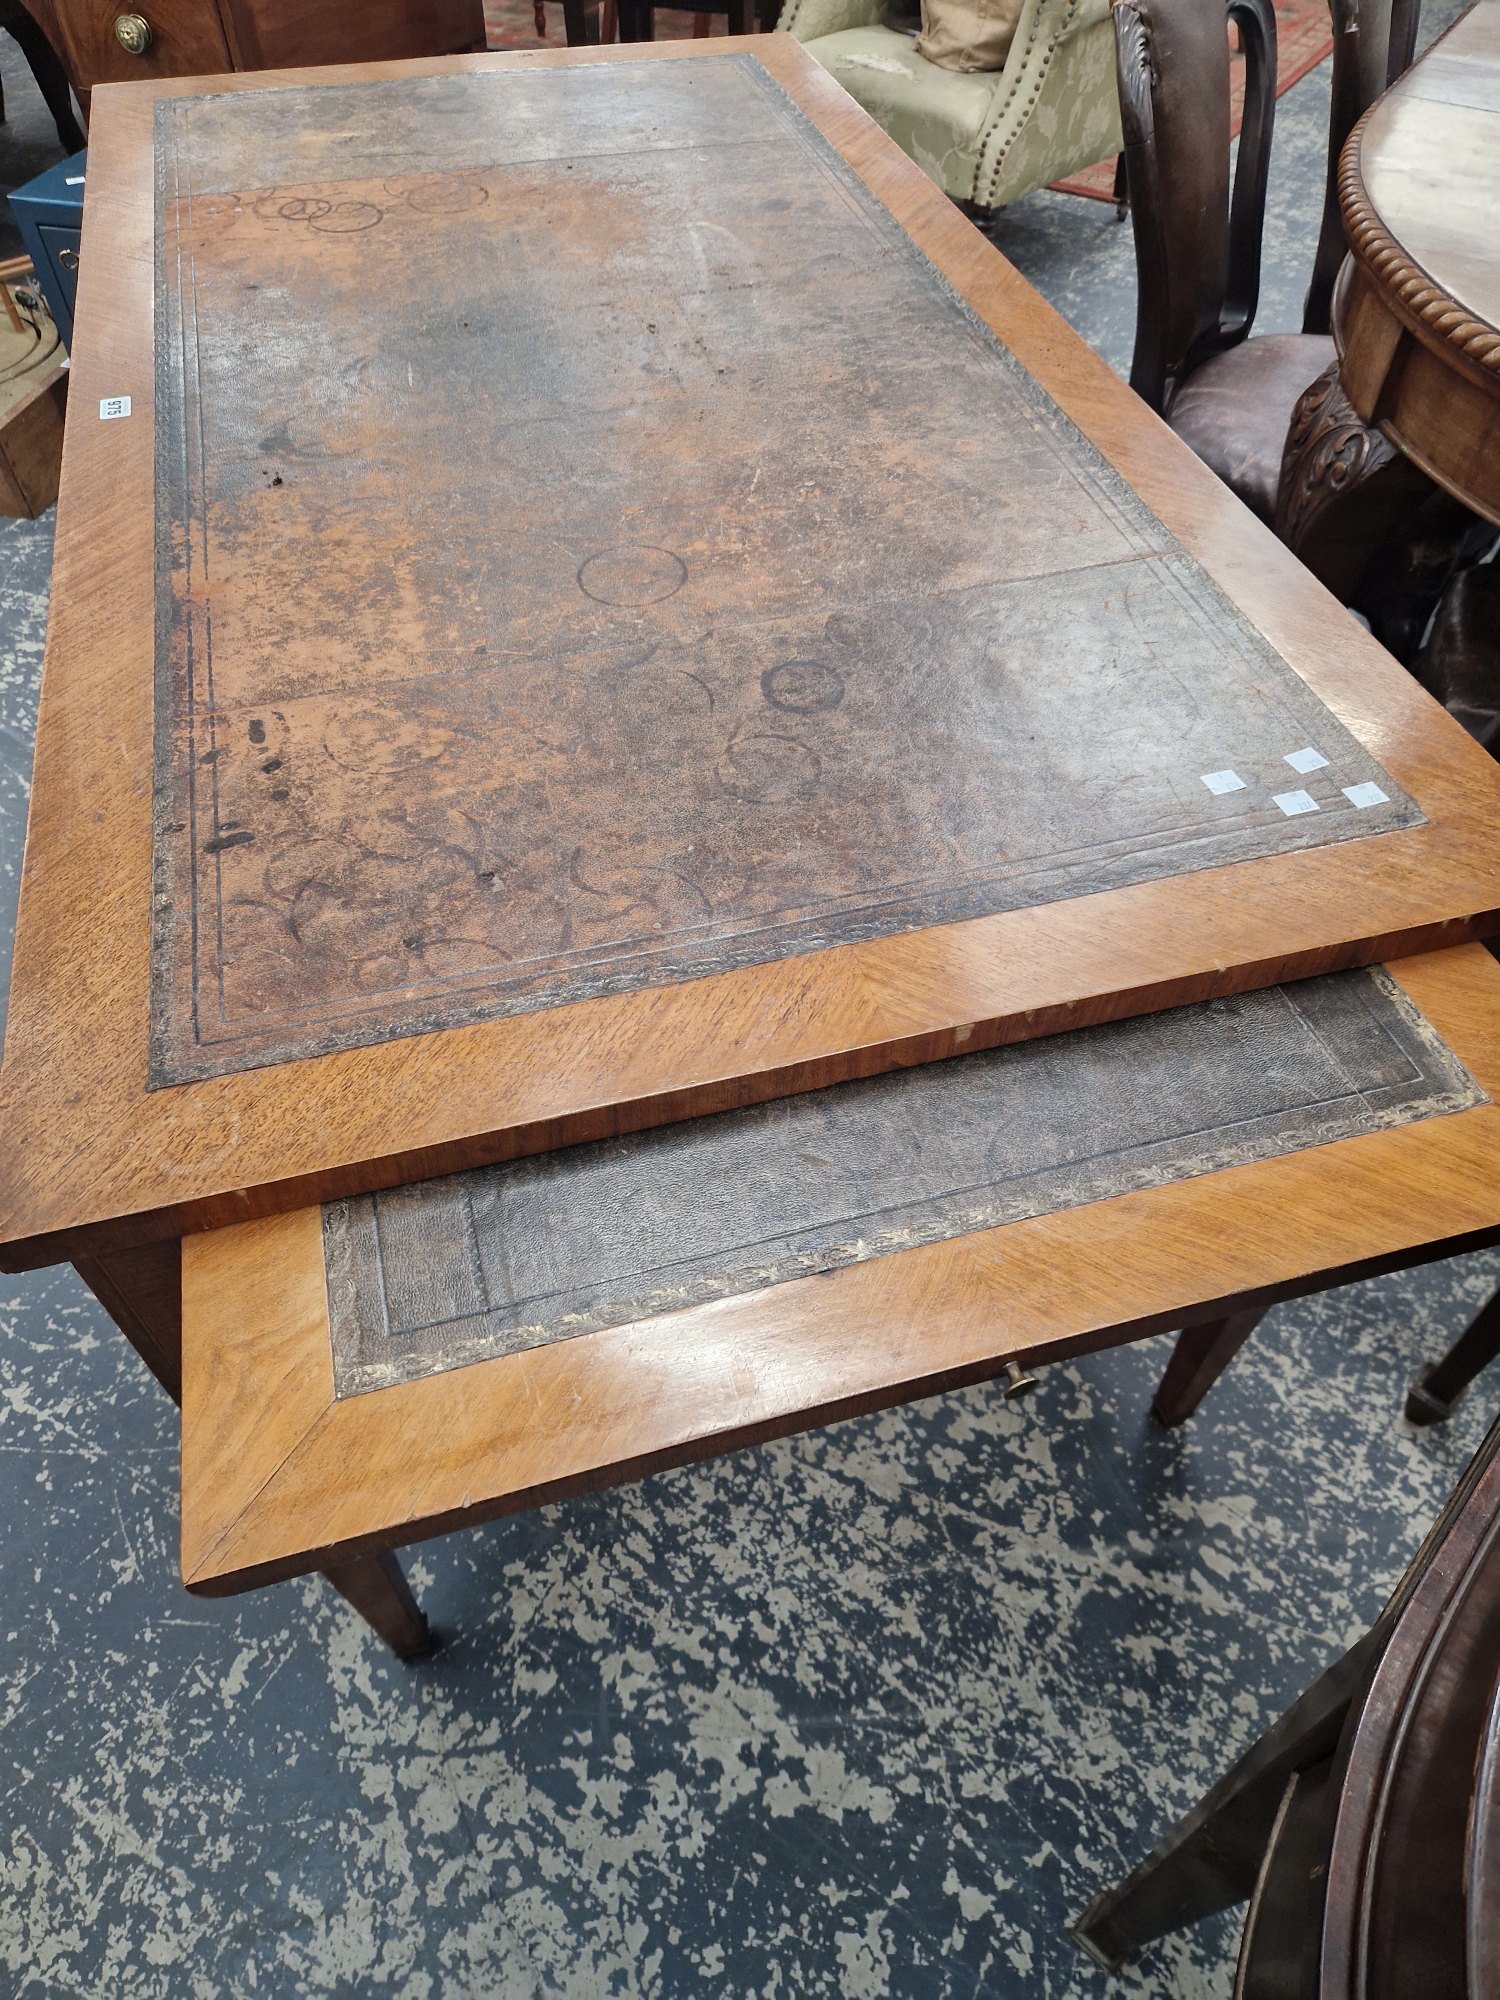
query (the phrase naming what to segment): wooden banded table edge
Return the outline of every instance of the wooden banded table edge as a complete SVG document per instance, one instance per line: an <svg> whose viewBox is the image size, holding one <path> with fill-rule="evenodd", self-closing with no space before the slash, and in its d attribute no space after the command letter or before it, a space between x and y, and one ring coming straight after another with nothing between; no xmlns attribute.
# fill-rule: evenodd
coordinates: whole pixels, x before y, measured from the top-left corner
<svg viewBox="0 0 1500 2000"><path fill-rule="evenodd" d="M65 454L57 565L5 1060L0 1072L0 1145L14 1165L0 1194L0 1268L129 1255L180 1234L944 1055L1477 937L1500 923L1500 868L1492 851L1500 772L1069 329L842 90L787 36L729 42L640 45L380 66L379 75L434 75L561 63L675 61L742 48L778 79L930 258L1354 736L1424 808L1424 827L894 937L703 980L147 1091L148 954L141 916L151 896L149 759L152 613L149 509L121 506L104 535L79 533L90 493L138 494L148 478L154 379L139 331L151 322L150 116L156 98L203 91L205 80L100 88L95 103L74 399L130 392L143 423L73 425ZM360 67L212 79L215 91L334 85L373 73ZM88 908L86 936L46 914Z"/></svg>
<svg viewBox="0 0 1500 2000"><path fill-rule="evenodd" d="M1500 933L1500 857L1484 859L1497 903L1372 938L1299 946L1294 917L1278 897L1286 861L1237 864L1174 882L1179 898L1263 903L1242 926L1261 952L1230 967L1210 957L1186 964L1153 924L1161 883L925 930L716 976L383 1044L391 1095L374 1122L359 1090L367 1049L167 1091L181 1130L210 1139L220 1170L145 1157L146 1138L119 1135L112 1173L80 1190L71 1216L26 1201L45 1133L8 1119L0 1068L0 1145L10 1143L16 1172L0 1199L0 1271L107 1256L264 1215L716 1112L951 1056L1482 939ZM324 1118L339 1120L339 1139L330 1144L320 1123L324 1159L299 1155L281 1126L269 1122L259 1150L279 1149L279 1159L245 1160L258 1135L242 1130L248 1119L272 1121L315 1066L327 1081ZM1032 988L1031 969L1046 960L1053 993L1072 950L1112 955L1116 974L1107 992L1085 986L1048 1004ZM1431 829L1380 836L1398 872L1400 848ZM395 1150L375 1150L399 1113L410 1136ZM1321 904L1333 921L1340 885L1331 879ZM611 1088L589 1073L606 1051ZM1297 864L1317 864L1336 849L1289 856ZM194 1179L200 1192L173 1200L180 1178ZM684 1051L669 1067L662 1051L675 1041ZM991 1013L998 985L1011 1004ZM1399 907L1398 883L1380 913ZM45 1215L54 1226L27 1230Z"/></svg>
<svg viewBox="0 0 1500 2000"><path fill-rule="evenodd" d="M1048 1362L1177 1328L1254 1316L1274 1302L1500 1240L1500 1108L1495 1103L1021 1221L714 1303L335 1400L320 1212L316 1209L194 1237L183 1243L183 1579L191 1592L223 1595L1002 1373L1008 1362ZM1500 1096L1500 966L1477 946L1410 959L1392 969L1399 984L1484 1090Z"/></svg>

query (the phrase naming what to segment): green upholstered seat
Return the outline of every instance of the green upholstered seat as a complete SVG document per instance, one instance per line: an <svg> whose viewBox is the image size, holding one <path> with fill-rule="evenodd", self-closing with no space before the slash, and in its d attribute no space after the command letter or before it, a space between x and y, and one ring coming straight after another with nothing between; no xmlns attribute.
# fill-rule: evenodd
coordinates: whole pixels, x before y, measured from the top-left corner
<svg viewBox="0 0 1500 2000"><path fill-rule="evenodd" d="M912 38L879 25L881 0L790 0L779 25L794 35L945 192L988 211L1119 150L1121 141L1113 36L1108 0L1026 0L1005 68L997 72L959 73L938 67L916 53Z"/></svg>

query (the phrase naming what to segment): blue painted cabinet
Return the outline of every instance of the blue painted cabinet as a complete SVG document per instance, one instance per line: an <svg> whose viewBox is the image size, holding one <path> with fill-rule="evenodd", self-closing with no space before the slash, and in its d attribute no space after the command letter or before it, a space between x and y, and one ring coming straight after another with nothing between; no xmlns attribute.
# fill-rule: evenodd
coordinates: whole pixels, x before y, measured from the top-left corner
<svg viewBox="0 0 1500 2000"><path fill-rule="evenodd" d="M36 271L37 279L65 344L71 349L85 178L86 153L79 152L10 194L9 203Z"/></svg>

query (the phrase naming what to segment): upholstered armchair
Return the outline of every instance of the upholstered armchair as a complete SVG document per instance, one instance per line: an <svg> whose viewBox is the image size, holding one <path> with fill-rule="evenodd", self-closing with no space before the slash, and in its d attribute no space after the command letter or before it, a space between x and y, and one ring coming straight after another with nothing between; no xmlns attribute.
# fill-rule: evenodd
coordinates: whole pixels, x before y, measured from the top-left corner
<svg viewBox="0 0 1500 2000"><path fill-rule="evenodd" d="M1121 150L1121 131L1109 0L1026 0L1006 65L998 72L957 73L930 63L916 53L911 37L880 25L884 0L788 0L778 25L799 40L948 195L990 212L1045 184Z"/></svg>

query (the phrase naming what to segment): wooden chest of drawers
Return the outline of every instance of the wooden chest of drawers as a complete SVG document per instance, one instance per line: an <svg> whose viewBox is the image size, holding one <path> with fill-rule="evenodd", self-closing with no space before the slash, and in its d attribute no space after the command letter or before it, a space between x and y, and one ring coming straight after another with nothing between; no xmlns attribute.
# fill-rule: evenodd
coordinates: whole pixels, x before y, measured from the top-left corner
<svg viewBox="0 0 1500 2000"><path fill-rule="evenodd" d="M82 102L96 83L345 62L398 60L484 48L482 0L24 0L62 59Z"/></svg>

